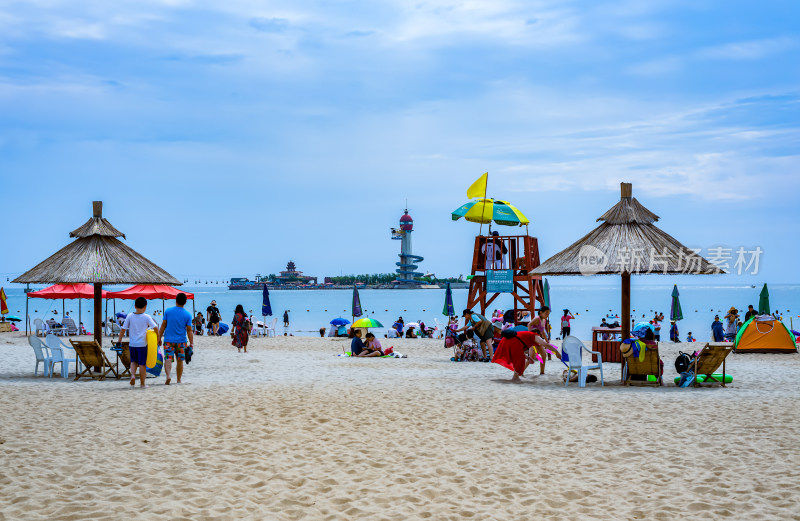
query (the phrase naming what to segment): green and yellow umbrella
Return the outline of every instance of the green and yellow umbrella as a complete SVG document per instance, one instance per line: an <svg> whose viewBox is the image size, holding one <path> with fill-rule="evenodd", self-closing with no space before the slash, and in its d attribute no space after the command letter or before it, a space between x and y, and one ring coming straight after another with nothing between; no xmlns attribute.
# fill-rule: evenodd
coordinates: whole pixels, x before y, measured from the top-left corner
<svg viewBox="0 0 800 521"><path fill-rule="evenodd" d="M361 318L352 324L352 328L381 328L384 326L380 322L374 319L370 318Z"/></svg>
<svg viewBox="0 0 800 521"><path fill-rule="evenodd" d="M483 224L487 224L493 222L499 225L512 226L521 226L529 224L529 219L518 209L506 201L497 200L489 198L483 198L470 201L452 212L451 216L454 221L463 217L468 221Z"/></svg>

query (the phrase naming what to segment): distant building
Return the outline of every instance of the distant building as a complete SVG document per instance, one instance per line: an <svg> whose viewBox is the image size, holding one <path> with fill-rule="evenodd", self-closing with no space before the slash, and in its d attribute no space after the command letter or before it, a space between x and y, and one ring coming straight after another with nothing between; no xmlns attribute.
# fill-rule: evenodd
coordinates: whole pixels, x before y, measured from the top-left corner
<svg viewBox="0 0 800 521"><path fill-rule="evenodd" d="M301 284L308 284L310 283L317 284L317 277L304 276L302 271L298 271L294 262L290 260L287 264L286 270L280 272L280 274L275 276L275 283L280 285Z"/></svg>

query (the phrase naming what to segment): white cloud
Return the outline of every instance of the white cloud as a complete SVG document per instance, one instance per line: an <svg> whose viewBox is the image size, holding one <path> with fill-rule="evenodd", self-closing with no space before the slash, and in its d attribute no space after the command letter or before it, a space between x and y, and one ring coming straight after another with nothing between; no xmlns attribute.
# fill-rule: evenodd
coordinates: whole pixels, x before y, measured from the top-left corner
<svg viewBox="0 0 800 521"><path fill-rule="evenodd" d="M787 37L775 38L735 42L703 49L697 52L696 56L700 58L711 59L746 60L752 60L779 53L796 48L798 43L796 39Z"/></svg>

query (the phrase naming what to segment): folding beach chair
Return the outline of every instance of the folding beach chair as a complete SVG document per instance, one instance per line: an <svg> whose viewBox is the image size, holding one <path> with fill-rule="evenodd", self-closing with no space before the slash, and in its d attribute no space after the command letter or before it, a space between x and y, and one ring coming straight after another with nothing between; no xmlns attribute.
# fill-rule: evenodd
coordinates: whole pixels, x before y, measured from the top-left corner
<svg viewBox="0 0 800 521"><path fill-rule="evenodd" d="M733 344L713 344L707 343L702 349L689 367L694 376L693 387L704 385L720 385L725 388L725 361L728 355L733 351ZM722 378L714 376L715 371L722 365Z"/></svg>
<svg viewBox="0 0 800 521"><path fill-rule="evenodd" d="M104 380L109 373L113 375L118 380L120 376L108 359L97 341L77 341L69 340L85 368L82 372L76 374L75 381L85 376L95 379Z"/></svg>
<svg viewBox="0 0 800 521"><path fill-rule="evenodd" d="M645 386L649 385L654 386L663 386L661 371L661 361L657 350L651 349L646 349L644 358L641 362L637 356L631 356L623 359L625 365L624 372L625 374L624 385ZM651 375L655 376L655 381L652 381L647 377Z"/></svg>

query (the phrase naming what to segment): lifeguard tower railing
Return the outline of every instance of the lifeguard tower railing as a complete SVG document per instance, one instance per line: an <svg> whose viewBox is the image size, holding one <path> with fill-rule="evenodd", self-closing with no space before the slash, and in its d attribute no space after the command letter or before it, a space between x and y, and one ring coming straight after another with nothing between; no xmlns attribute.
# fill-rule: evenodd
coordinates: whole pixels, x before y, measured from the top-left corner
<svg viewBox="0 0 800 521"><path fill-rule="evenodd" d="M540 261L537 238L527 235L508 235L504 236L476 236L475 242L467 307L471 309L480 305L481 314L485 315L487 309L501 293L489 292L487 285L487 271L492 270L510 270L513 278L513 290L509 292L513 297L514 315L518 324L523 324L526 310L533 317L536 310L544 304L544 296L541 276L532 275L531 271L540 265Z"/></svg>

